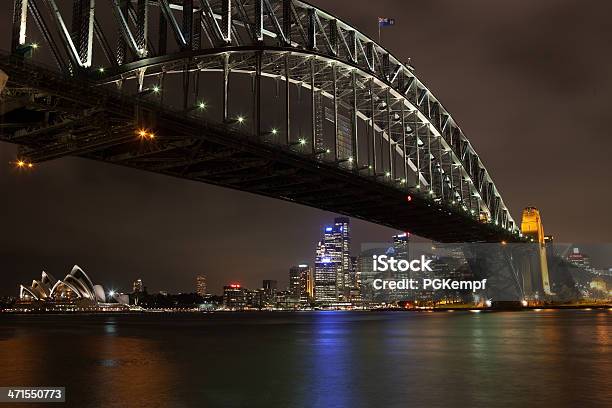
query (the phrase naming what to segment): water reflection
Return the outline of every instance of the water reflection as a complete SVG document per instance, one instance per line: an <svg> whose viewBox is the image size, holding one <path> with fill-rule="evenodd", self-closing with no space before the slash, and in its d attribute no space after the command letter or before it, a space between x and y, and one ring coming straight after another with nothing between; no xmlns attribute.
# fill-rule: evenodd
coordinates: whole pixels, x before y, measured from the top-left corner
<svg viewBox="0 0 612 408"><path fill-rule="evenodd" d="M351 334L344 319L346 312L338 312L330 311L316 314L314 318L312 337L312 388L308 395L310 401L313 407L348 407L353 406L351 390L351 378L353 371L352 358L354 343L350 339ZM307 406L307 401L303 401L303 406Z"/></svg>
<svg viewBox="0 0 612 408"><path fill-rule="evenodd" d="M250 407L254 406L287 407L457 406L590 406L610 406L611 393L608 382L612 371L610 352L610 315L609 311L560 311L543 310L517 313L349 313L345 312L252 314L97 316L0 316L0 385L46 385L67 386L68 406L87 407Z"/></svg>

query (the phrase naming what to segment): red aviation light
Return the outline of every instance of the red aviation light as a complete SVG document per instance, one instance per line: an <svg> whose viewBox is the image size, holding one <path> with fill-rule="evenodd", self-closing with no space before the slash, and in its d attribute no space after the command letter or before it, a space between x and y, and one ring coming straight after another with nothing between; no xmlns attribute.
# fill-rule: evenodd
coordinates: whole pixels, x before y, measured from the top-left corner
<svg viewBox="0 0 612 408"><path fill-rule="evenodd" d="M406 202L411 202L413 198L412 197L411 195L407 195L406 200L408 201Z"/></svg>

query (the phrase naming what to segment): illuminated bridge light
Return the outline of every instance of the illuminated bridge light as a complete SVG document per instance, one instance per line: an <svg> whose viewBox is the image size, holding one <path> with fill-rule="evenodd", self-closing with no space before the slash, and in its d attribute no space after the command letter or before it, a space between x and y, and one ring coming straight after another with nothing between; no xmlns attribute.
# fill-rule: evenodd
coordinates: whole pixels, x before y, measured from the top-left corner
<svg viewBox="0 0 612 408"><path fill-rule="evenodd" d="M300 145L304 145L306 144L306 140L302 138L303 139L299 139L299 141Z"/></svg>
<svg viewBox="0 0 612 408"><path fill-rule="evenodd" d="M206 103L202 101L203 102L199 102L198 107L200 109L205 109L206 107Z"/></svg>
<svg viewBox="0 0 612 408"><path fill-rule="evenodd" d="M39 44L37 43L32 43L31 46L33 49L37 49L39 48Z"/></svg>
<svg viewBox="0 0 612 408"><path fill-rule="evenodd" d="M278 133L278 130L274 128L271 130L271 132L274 136L275 135Z"/></svg>
<svg viewBox="0 0 612 408"><path fill-rule="evenodd" d="M386 177L390 177L391 175L391 173L390 172L386 172L385 175Z"/></svg>
<svg viewBox="0 0 612 408"><path fill-rule="evenodd" d="M105 71L105 68L103 67L99 67L98 70L101 74L102 73Z"/></svg>
<svg viewBox="0 0 612 408"><path fill-rule="evenodd" d="M245 120L246 119L242 116L238 116L237 120L239 124L240 123L243 123Z"/></svg>
<svg viewBox="0 0 612 408"><path fill-rule="evenodd" d="M156 137L154 133L150 132L146 132L148 131L145 129L139 129L137 132L138 136L142 139L153 139Z"/></svg>
<svg viewBox="0 0 612 408"><path fill-rule="evenodd" d="M159 86L155 85L152 89L154 93L159 93L161 89Z"/></svg>
<svg viewBox="0 0 612 408"><path fill-rule="evenodd" d="M13 163L18 168L23 168L32 169L34 166L34 164L30 162L28 162L22 159L20 159Z"/></svg>
<svg viewBox="0 0 612 408"><path fill-rule="evenodd" d="M353 157L349 157L348 160L351 164L354 160Z"/></svg>

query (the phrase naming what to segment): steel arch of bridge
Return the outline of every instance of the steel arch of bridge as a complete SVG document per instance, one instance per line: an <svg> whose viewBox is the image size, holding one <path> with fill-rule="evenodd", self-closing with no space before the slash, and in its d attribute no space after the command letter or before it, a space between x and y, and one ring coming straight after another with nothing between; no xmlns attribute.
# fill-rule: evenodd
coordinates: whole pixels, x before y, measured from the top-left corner
<svg viewBox="0 0 612 408"><path fill-rule="evenodd" d="M518 229L482 161L450 114L415 75L411 66L403 63L381 46L348 24L305 2L294 0L72 0L14 0L12 51L18 53L28 46L27 33L32 19L60 71L73 76L86 78L103 87L108 86L149 103L191 114L201 96L200 77L212 72L220 74L221 111L217 121L230 127L235 125L231 109L230 77L242 73L252 81L251 133L257 140L283 145L320 163L332 164L354 176L369 178L449 211L463 213L477 223L491 224L491 228L519 237ZM275 85L278 98L283 100L283 126L272 135L269 129L262 129L262 87ZM296 114L293 109L296 91L300 96L302 91L310 97L309 128L306 133L295 131ZM181 79L180 100L164 100L168 81L177 76ZM38 146L25 148L23 152L37 162L55 156ZM328 122L332 127L332 141L323 129ZM144 113L136 111L136 123L143 124ZM158 86L161 92L152 92Z"/></svg>

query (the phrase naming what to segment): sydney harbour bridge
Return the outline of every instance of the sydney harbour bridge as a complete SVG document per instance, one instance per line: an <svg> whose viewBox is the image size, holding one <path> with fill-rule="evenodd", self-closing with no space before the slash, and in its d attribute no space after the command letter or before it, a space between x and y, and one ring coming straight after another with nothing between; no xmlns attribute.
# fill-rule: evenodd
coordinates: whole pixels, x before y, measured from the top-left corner
<svg viewBox="0 0 612 408"><path fill-rule="evenodd" d="M518 224L514 221L483 161L450 113L414 74L414 69L353 26L306 2L291 0L13 0L11 49L0 55L0 140L20 145L14 165L31 172L42 162L71 155L231 188L332 211L443 242L525 242Z"/></svg>

